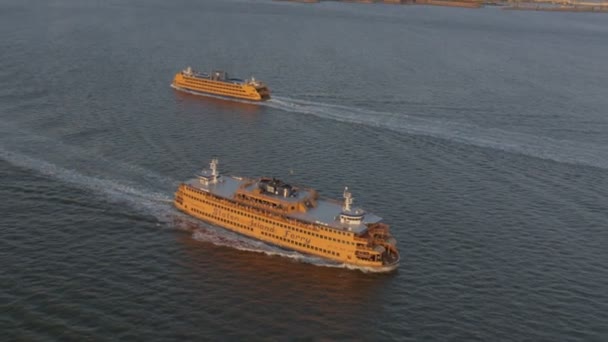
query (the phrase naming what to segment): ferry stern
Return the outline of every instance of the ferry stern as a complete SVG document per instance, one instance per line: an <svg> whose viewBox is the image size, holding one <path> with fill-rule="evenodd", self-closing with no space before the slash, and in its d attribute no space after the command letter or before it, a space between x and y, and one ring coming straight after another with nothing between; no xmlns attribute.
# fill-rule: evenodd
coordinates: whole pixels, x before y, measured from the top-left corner
<svg viewBox="0 0 608 342"><path fill-rule="evenodd" d="M355 255L358 264L372 267L376 270L384 272L390 271L395 269L399 266L400 256L396 245L397 243L395 238L391 236L389 226L379 220L373 223L364 224L366 228L357 236L357 247ZM349 225L359 225L365 220L366 212L361 209L352 208L353 199L352 195L346 187L343 194L344 202L342 210L339 216L339 221L344 224Z"/></svg>

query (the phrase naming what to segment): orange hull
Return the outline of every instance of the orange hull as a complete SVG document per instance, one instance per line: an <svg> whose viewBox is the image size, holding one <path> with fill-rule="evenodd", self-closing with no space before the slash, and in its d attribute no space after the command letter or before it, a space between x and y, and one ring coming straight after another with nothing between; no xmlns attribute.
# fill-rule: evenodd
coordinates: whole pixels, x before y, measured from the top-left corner
<svg viewBox="0 0 608 342"><path fill-rule="evenodd" d="M348 224L327 223L314 219L309 219L306 213L340 207L335 201L319 198L316 191L300 189L300 193L311 195L301 198L292 196L284 197L259 191L259 185L275 182L263 178L259 180L224 176L214 183L196 179L181 183L175 195L174 204L176 208L194 217L221 227L274 245L365 269L372 271L385 272L393 270L398 266L399 258L394 239L390 237L388 225L379 222L368 224L360 229L349 228ZM388 262L386 258L390 253L391 258Z"/></svg>
<svg viewBox="0 0 608 342"><path fill-rule="evenodd" d="M204 94L242 99L253 101L262 101L270 99L270 91L263 83L255 81L235 81L218 79L214 79L205 75L189 74L185 72L180 72L175 75L172 83L172 87L178 90L184 90Z"/></svg>

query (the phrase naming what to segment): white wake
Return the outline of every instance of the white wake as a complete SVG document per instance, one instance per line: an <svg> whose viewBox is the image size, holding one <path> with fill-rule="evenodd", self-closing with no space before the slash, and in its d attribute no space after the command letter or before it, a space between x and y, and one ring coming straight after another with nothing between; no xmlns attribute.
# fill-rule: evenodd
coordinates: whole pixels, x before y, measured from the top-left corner
<svg viewBox="0 0 608 342"><path fill-rule="evenodd" d="M585 142L566 140L561 140L549 137L494 128L481 127L475 124L444 120L423 118L402 113L396 113L377 111L366 109L275 96L270 100L261 105L289 112L312 115L320 118L375 127L407 134L428 136L470 145L534 157L564 163L584 165L608 169L608 146Z"/></svg>

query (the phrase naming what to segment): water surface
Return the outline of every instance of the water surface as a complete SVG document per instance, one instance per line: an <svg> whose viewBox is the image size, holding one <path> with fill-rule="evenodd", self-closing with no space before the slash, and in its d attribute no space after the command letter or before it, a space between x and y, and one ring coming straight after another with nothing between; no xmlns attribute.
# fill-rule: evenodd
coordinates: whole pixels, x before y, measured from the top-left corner
<svg viewBox="0 0 608 342"><path fill-rule="evenodd" d="M209 340L226 339L497 340L598 341L607 339L608 228L608 100L607 94L608 25L603 15L584 13L541 13L487 8L479 10L415 6L364 5L329 2L312 5L266 1L55 1L4 1L0 7L0 179L0 289L0 328L7 340ZM403 261L397 273L376 275L330 266L315 258L274 248L184 217L169 203L178 184L206 165L211 157L218 156L224 173L248 176L275 176L319 189L324 196L339 197L344 186L351 188L357 204L385 218L398 239ZM254 76L270 84L274 99L259 106L177 93L168 86L175 72L189 65L200 69L223 68L236 77Z"/></svg>

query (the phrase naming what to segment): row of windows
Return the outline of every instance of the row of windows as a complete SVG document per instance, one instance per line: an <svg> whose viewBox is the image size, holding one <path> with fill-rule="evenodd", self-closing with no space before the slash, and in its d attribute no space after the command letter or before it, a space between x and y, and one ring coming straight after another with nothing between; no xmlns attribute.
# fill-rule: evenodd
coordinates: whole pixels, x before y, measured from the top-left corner
<svg viewBox="0 0 608 342"><path fill-rule="evenodd" d="M233 222L204 212L194 208L192 208L193 211L199 214L222 222L231 224L236 226L242 229L248 230L253 232L253 228L241 224L237 222Z"/></svg>
<svg viewBox="0 0 608 342"><path fill-rule="evenodd" d="M246 95L247 94L243 91L236 91L225 89L219 89L215 87L202 87L198 85L195 85L187 84L184 86L197 90L211 92L225 93L242 96Z"/></svg>
<svg viewBox="0 0 608 342"><path fill-rule="evenodd" d="M375 254L371 254L367 252L356 252L355 255L356 258L360 260L371 261L380 261L382 257L381 255Z"/></svg>
<svg viewBox="0 0 608 342"><path fill-rule="evenodd" d="M313 236L324 239L340 243L351 245L356 245L355 242L338 239L333 237L320 234L312 232L308 229L303 229L287 225L282 223L267 219L238 210L229 207L217 206L217 202L212 202L192 196L186 194L186 196L203 203L237 214L250 218L252 218L269 224L276 225L282 228L287 229L294 230L300 233ZM330 229L322 227L317 228L329 232L347 236L352 236L352 234L346 232L330 230ZM198 193L202 195L207 195L207 193L196 189L189 188L192 192Z"/></svg>
<svg viewBox="0 0 608 342"><path fill-rule="evenodd" d="M290 243L293 245L295 245L309 249L336 256L340 257L340 253L334 251L328 250L321 248L308 244L306 244L288 239L272 234L262 231L261 234L278 240ZM206 213L195 208L192 208L193 211L203 216L212 218L219 221L232 224L240 228L248 230L253 231L253 228L228 220Z"/></svg>
<svg viewBox="0 0 608 342"><path fill-rule="evenodd" d="M225 84L213 82L203 82L196 80L189 79L185 79L186 83L197 84L201 86L215 88L233 91L239 91L244 92L242 88L242 87L235 85Z"/></svg>
<svg viewBox="0 0 608 342"><path fill-rule="evenodd" d="M221 209L250 218L252 218L265 223L278 226L285 229L289 229L303 234L308 235L327 240L350 245L356 245L355 242L343 240L328 236L312 232L308 229L303 229L295 227L268 219L262 218L256 215L252 215L247 213L243 213L242 211L227 207L220 207ZM206 204L215 206L217 204L203 200L198 200Z"/></svg>
<svg viewBox="0 0 608 342"><path fill-rule="evenodd" d="M237 89L242 88L242 86L237 84L228 83L215 81L206 81L193 78L185 78L183 79L187 82L194 83L206 86L214 86L233 89Z"/></svg>
<svg viewBox="0 0 608 342"><path fill-rule="evenodd" d="M240 85L226 82L227 81L216 80L212 80L200 78L195 78L185 77L184 79L188 81L192 81L203 84L207 84L209 83L216 84L220 84L225 86L234 87L240 87Z"/></svg>
<svg viewBox="0 0 608 342"><path fill-rule="evenodd" d="M244 90L242 88L238 88L226 87L220 85L214 84L198 84L197 82L193 82L186 80L186 84L194 85L195 86L202 87L210 89L218 89L222 91L240 92L244 94Z"/></svg>
<svg viewBox="0 0 608 342"><path fill-rule="evenodd" d="M300 242L295 241L279 236L262 231L261 234L275 239L291 243L291 244L310 249L324 253L334 255L339 257L340 253L333 251L320 248L313 245L300 243Z"/></svg>

